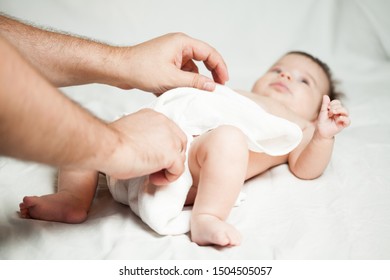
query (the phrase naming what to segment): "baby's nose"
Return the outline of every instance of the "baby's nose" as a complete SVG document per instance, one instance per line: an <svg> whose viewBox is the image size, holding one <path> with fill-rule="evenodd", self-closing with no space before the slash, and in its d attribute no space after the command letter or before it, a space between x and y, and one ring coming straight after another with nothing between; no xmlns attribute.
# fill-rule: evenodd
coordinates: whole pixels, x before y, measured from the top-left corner
<svg viewBox="0 0 390 280"><path fill-rule="evenodd" d="M287 72L281 72L280 75L282 78L287 78L285 79L291 80L291 75Z"/></svg>

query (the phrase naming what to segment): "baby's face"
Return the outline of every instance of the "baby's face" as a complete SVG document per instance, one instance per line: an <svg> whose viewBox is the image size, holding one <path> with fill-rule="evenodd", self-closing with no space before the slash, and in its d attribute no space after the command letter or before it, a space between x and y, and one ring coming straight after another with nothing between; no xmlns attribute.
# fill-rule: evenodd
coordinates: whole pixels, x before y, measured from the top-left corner
<svg viewBox="0 0 390 280"><path fill-rule="evenodd" d="M271 97L277 100L305 119L313 121L317 118L322 100L322 96L328 92L329 88L329 81L323 69L316 63L309 58L298 54L288 54L276 62L263 76L258 79L253 87L252 92Z"/></svg>

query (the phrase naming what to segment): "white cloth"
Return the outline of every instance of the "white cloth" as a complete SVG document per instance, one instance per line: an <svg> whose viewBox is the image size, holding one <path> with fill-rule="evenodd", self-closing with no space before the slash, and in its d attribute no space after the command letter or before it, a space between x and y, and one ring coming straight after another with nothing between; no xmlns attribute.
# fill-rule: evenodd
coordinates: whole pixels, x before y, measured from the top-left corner
<svg viewBox="0 0 390 280"><path fill-rule="evenodd" d="M287 154L298 145L302 137L302 131L296 124L268 113L257 104L245 97L236 93L227 87L223 86L217 86L216 90L212 93L192 88L179 88L168 91L154 101L148 107L164 114L174 121L186 134L188 139L187 154L194 135L198 135L222 125L231 125L240 129L247 137L249 149L256 152L262 152L275 156ZM181 234L189 231L191 210L183 208L187 194L192 184L192 178L186 162L185 170L182 176L174 182L166 186L155 186L149 183L148 176L126 180L117 180L107 177L109 188L116 201L129 205L132 210L137 215L156 232L163 235L170 234ZM240 202L241 196L236 204Z"/></svg>

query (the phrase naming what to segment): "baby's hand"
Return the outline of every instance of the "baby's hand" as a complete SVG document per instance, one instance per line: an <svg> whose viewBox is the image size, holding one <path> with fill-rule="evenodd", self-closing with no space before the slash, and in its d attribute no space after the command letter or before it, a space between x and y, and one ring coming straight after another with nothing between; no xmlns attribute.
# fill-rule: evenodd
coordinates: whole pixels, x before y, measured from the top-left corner
<svg viewBox="0 0 390 280"><path fill-rule="evenodd" d="M350 125L350 120L348 111L344 108L339 100L332 100L331 102L329 96L325 95L323 97L321 109L317 122L317 131L321 136L325 138L330 138L334 137L338 133L345 128Z"/></svg>

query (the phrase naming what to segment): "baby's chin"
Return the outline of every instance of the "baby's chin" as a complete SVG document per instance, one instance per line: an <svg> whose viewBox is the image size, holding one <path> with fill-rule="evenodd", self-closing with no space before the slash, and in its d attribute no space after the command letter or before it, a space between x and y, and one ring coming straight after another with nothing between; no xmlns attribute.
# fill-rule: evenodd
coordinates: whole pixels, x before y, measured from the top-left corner
<svg viewBox="0 0 390 280"><path fill-rule="evenodd" d="M260 95L264 95L263 92L264 94L265 90L261 90L257 88L253 87L251 90L252 93Z"/></svg>

